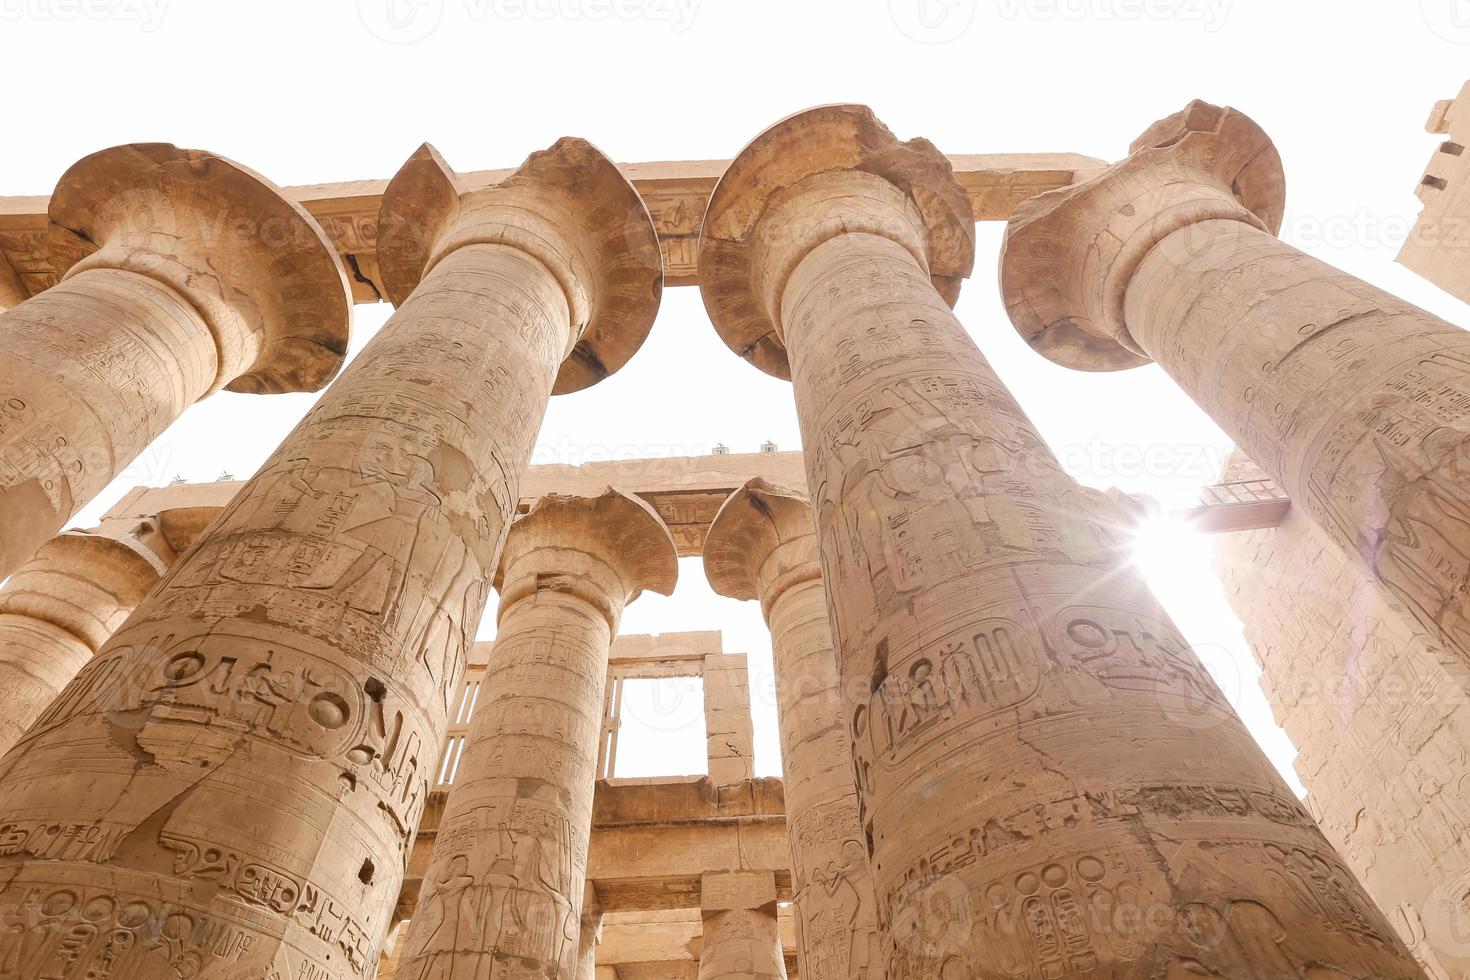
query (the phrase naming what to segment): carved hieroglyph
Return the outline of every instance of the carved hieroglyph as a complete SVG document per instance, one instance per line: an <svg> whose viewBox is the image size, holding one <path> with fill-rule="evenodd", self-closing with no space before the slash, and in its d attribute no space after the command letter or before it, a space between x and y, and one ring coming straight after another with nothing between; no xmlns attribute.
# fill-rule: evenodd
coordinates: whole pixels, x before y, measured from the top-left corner
<svg viewBox="0 0 1470 980"><path fill-rule="evenodd" d="M393 236L398 311L201 538L2 761L0 772L0 976L41 977L64 961L75 976L92 972L123 980L163 977L366 978L376 970L456 686L518 496L517 486L559 371L581 383L635 348L654 318L659 290L657 244L642 203L608 161L586 142L565 140L532 158L505 184L458 198L452 174L428 147L414 155L387 191L380 225Z"/></svg>
<svg viewBox="0 0 1470 980"><path fill-rule="evenodd" d="M1038 351L1062 364L1088 370L1110 370L1155 361L1321 526L1344 553L1360 563L1456 658L1462 681L1470 678L1470 333L1309 256L1275 238L1284 208L1284 180L1278 153L1258 126L1238 112L1197 102L1148 129L1126 160L1070 190L1041 195L1020 208L1008 227L1001 269L1002 288L1013 323Z"/></svg>
<svg viewBox="0 0 1470 980"><path fill-rule="evenodd" d="M701 881L701 913L703 930L699 957L698 980L786 980L787 975L777 922L777 896L774 876L768 872L723 872L703 874Z"/></svg>
<svg viewBox="0 0 1470 980"><path fill-rule="evenodd" d="M625 605L646 589L671 594L679 570L673 539L655 511L639 499L610 488L599 497L542 497L511 528L500 566L497 637L482 685L482 692L424 878L422 892L398 966L400 980L508 980L521 977L572 978L577 975L600 728L610 645Z"/></svg>
<svg viewBox="0 0 1470 980"><path fill-rule="evenodd" d="M0 753L8 750L113 633L214 514L216 508L190 508L141 520L111 521L90 532L71 531L50 540L9 578L0 592Z"/></svg>
<svg viewBox="0 0 1470 980"><path fill-rule="evenodd" d="M838 679L810 503L805 495L753 479L729 497L714 519L705 541L704 564L711 585L717 593L739 599L759 599L772 636L788 827L791 845L800 975L807 980L860 980L882 976L875 898L858 808L846 718L856 700L845 696Z"/></svg>
<svg viewBox="0 0 1470 980"><path fill-rule="evenodd" d="M136 144L101 151L78 162L62 177L50 201L50 249L53 265L67 272L61 283L0 315L0 376L5 384L0 409L0 579L14 570L198 399L221 388L256 393L317 390L336 372L346 351L350 303L345 275L328 240L312 218L264 178L220 156L161 144Z"/></svg>
<svg viewBox="0 0 1470 980"><path fill-rule="evenodd" d="M722 179L708 210L700 264L707 307L726 342L753 361L793 378L841 681L858 702L846 719L890 978L1273 976L1417 977L1420 971L1269 763L1135 571L1111 527L1113 507L1068 478L945 302L971 265L973 225L948 164L925 140L900 143L864 107L836 106L800 113L756 138Z"/></svg>
<svg viewBox="0 0 1470 980"><path fill-rule="evenodd" d="M1291 511L1280 527L1217 537L1215 568L1263 671L1262 684L1277 719L1299 750L1293 764L1309 792L1307 807L1431 978L1446 980L1470 975L1470 706L1458 680L1442 667L1443 651L1354 563L1340 554L1303 511ZM1230 467L1239 479L1260 472L1238 452Z"/></svg>

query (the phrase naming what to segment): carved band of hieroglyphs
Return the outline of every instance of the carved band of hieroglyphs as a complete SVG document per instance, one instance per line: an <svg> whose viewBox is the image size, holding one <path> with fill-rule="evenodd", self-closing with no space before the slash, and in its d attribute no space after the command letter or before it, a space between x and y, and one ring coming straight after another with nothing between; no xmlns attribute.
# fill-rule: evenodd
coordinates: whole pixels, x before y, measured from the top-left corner
<svg viewBox="0 0 1470 980"><path fill-rule="evenodd" d="M430 769L438 748L426 741L424 722L407 702L395 699L387 683L373 679L361 685L333 663L299 650L269 649L267 641L246 635L219 632L189 638L155 637L138 646L124 643L111 647L109 654L90 663L26 734L27 742L82 715L145 710L156 723L205 725L251 733L303 758L329 760L345 767L371 787L404 840L415 831L427 799ZM241 650L267 646L260 654L242 657Z"/></svg>
<svg viewBox="0 0 1470 980"><path fill-rule="evenodd" d="M1228 716L1232 710L1203 664L1172 625L1138 613L1123 613L1115 607L1073 605L1061 609L1050 619L1047 631L1048 646L1063 666L1081 671L1115 689L1210 705Z"/></svg>
<svg viewBox="0 0 1470 980"><path fill-rule="evenodd" d="M120 899L106 889L63 886L32 887L0 909L0 978L55 978L59 980L148 980L159 967L167 967L178 980L205 980L240 960L252 949L257 937L244 929L181 904L136 898ZM299 954L296 975L278 980L328 980L340 974Z"/></svg>
<svg viewBox="0 0 1470 980"><path fill-rule="evenodd" d="M1286 827L1315 834L1316 825L1300 804L1270 789L1198 783L1169 783L1089 791L1072 798L1035 803L1007 814L990 817L983 823L940 841L901 875L883 898L890 903L906 889L923 885L936 877L958 873L986 859L1029 846L1055 832L1070 833L1081 827L1110 822L1132 822L1141 818L1200 819L1261 818Z"/></svg>

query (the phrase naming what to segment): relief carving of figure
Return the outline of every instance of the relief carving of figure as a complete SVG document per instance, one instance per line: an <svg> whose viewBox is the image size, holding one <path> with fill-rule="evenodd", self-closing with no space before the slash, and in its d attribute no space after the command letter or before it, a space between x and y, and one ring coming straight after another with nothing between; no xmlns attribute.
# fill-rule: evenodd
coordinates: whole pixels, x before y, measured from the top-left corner
<svg viewBox="0 0 1470 980"><path fill-rule="evenodd" d="M1405 452L1387 438L1376 438L1373 444L1382 467L1367 482L1378 489L1367 525L1379 528L1380 537L1362 544L1375 569L1394 594L1419 615L1439 622L1445 631L1470 646L1470 621L1445 588L1463 589L1470 574L1470 510L1462 502L1470 485L1470 436L1456 428L1440 427L1423 438L1418 458Z"/></svg>
<svg viewBox="0 0 1470 980"><path fill-rule="evenodd" d="M867 859L862 843L850 839L843 842L841 852L842 863L830 860L825 867L813 870L812 881L827 897L825 933L844 950L845 964L833 963L830 977L843 978L868 975L869 970L876 967L877 940L875 931L876 911L852 881L866 874Z"/></svg>
<svg viewBox="0 0 1470 980"><path fill-rule="evenodd" d="M338 526L336 537L353 540L360 549L352 563L327 581L306 580L302 587L332 591L348 606L383 619L387 629L394 628L426 516L443 502L432 486L434 476L425 442L433 438L426 433L412 431L368 436L356 456L354 469L341 493L351 496L350 507ZM330 492L312 480L309 485L318 499ZM446 542L441 540L429 546L442 549Z"/></svg>

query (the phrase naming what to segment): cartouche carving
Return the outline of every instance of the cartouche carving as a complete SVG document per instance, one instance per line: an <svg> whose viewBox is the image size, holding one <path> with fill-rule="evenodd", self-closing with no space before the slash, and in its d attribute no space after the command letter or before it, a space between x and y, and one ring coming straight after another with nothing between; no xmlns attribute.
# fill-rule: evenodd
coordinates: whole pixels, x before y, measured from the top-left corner
<svg viewBox="0 0 1470 980"><path fill-rule="evenodd" d="M502 185L453 197L454 176L430 148L417 153L386 191L381 226L397 233L390 255L429 254L431 262L390 267L400 308L277 450L0 764L0 825L14 828L0 866L0 976L42 977L65 962L70 975L225 977L277 980L368 978L375 972L437 761L448 709L488 593L542 415L560 371L591 381L587 357L636 345L656 312L659 275L656 238L640 201L608 160L583 141L567 139L533 157ZM48 827L72 828L60 853Z"/></svg>
<svg viewBox="0 0 1470 980"><path fill-rule="evenodd" d="M610 645L625 605L646 589L670 595L677 576L677 554L667 528L651 507L636 497L608 488L600 497L542 497L512 527L498 571L498 633L426 876L419 910L414 916L396 969L403 980L491 980L525 976L573 978L579 969L597 754Z"/></svg>
<svg viewBox="0 0 1470 980"><path fill-rule="evenodd" d="M838 679L810 503L804 494L752 479L727 499L711 525L704 546L704 565L714 591L738 599L759 599L772 635L788 828L791 842L793 885L800 975L815 980L858 980L882 976L876 902L858 807L846 721L849 705Z"/></svg>
<svg viewBox="0 0 1470 980"><path fill-rule="evenodd" d="M847 718L859 811L876 892L886 977L930 980L1006 976L1418 977L1418 968L1277 775L1131 564L1118 505L1069 478L949 309L951 274L969 271L973 252L969 211L944 157L922 140L901 144L861 106L834 106L802 112L755 139L722 178L706 214L701 272L709 311L726 342L769 369L790 364L842 689L853 701Z"/></svg>
<svg viewBox="0 0 1470 980"><path fill-rule="evenodd" d="M16 569L194 402L218 389L262 393L318 390L337 372L346 351L350 303L346 278L335 251L314 219L269 181L221 156L162 144L133 144L102 150L71 166L49 200L49 259L63 277L59 283L0 315L0 376L6 380L0 414L0 579Z"/></svg>
<svg viewBox="0 0 1470 980"><path fill-rule="evenodd" d="M1014 325L1042 354L1074 368L1109 371L1154 360L1305 510L1349 559L1362 565L1454 658L1461 681L1470 678L1470 475L1464 459L1470 433L1470 333L1303 253L1273 236L1281 220L1285 189L1280 160L1266 133L1241 113L1197 102L1148 129L1125 160L1080 185L1040 195L1020 207L1008 227L1001 266L1001 287Z"/></svg>

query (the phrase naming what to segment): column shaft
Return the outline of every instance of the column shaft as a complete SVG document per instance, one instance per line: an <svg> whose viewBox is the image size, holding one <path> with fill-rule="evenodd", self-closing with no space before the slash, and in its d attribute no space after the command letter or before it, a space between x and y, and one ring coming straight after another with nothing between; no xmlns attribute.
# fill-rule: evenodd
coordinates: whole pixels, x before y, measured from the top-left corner
<svg viewBox="0 0 1470 980"><path fill-rule="evenodd" d="M512 959L545 976L574 977L577 970L581 914L595 784L595 753L612 631L606 615L584 600L564 593L539 591L504 612L482 686L483 691L426 876L423 908L415 915L398 973L403 979L491 977L495 962Z"/></svg>
<svg viewBox="0 0 1470 980"><path fill-rule="evenodd" d="M515 524L506 545L497 587L500 591L499 627L454 786L448 798L398 971L403 980L473 980L502 975L510 962L518 975L572 979L579 969L597 757L610 645L624 606L645 586L671 592L678 560L667 530L649 506L611 490L597 498L543 496Z"/></svg>
<svg viewBox="0 0 1470 980"><path fill-rule="evenodd" d="M1375 978L1419 975L1390 929L1264 757L1114 541L1101 500L1073 485L937 292L913 251L877 234L846 232L805 253L784 285L780 321L790 359L843 685L862 695L849 720L861 811L886 939L889 978L954 978L986 975L1161 974L1173 968L1224 976L1306 976L1321 963Z"/></svg>
<svg viewBox="0 0 1470 980"><path fill-rule="evenodd" d="M792 848L794 905L800 975L811 980L859 980L883 975L877 930L877 911L854 783L851 748L844 717L846 700L837 672L822 580L815 578L790 586L775 599L768 616L772 636L788 829Z"/></svg>
<svg viewBox="0 0 1470 980"><path fill-rule="evenodd" d="M776 915L772 911L761 909L734 909L704 915L703 936L697 976L699 980L787 980Z"/></svg>
<svg viewBox="0 0 1470 980"><path fill-rule="evenodd" d="M0 252L0 312L22 303L29 295L23 283L2 252Z"/></svg>
<svg viewBox="0 0 1470 980"><path fill-rule="evenodd" d="M7 379L6 395L0 402L0 518L7 531L0 539L0 578L14 570L115 477L215 382L220 367L215 339L201 313L173 288L134 272L88 268L0 316L0 331L7 339L0 353L0 375Z"/></svg>
<svg viewBox="0 0 1470 980"><path fill-rule="evenodd" d="M378 945L394 906L448 711L558 365L571 343L566 293L542 262L506 245L472 244L447 254L206 533L0 764L5 836L0 915L28 938L0 949L0 975L43 976L58 956L101 965L117 976L368 977L378 968Z"/></svg>
<svg viewBox="0 0 1470 980"><path fill-rule="evenodd" d="M1463 680L1470 680L1470 466L1464 454L1470 435L1470 334L1242 222L1216 219L1191 225L1165 238L1144 257L1125 294L1125 318L1133 338L1314 520L1349 557L1367 568L1431 634L1456 653L1452 667Z"/></svg>
<svg viewBox="0 0 1470 980"><path fill-rule="evenodd" d="M588 882L584 887L581 907L579 949L575 975L576 980L596 980L596 950L601 938L603 911L593 886Z"/></svg>

